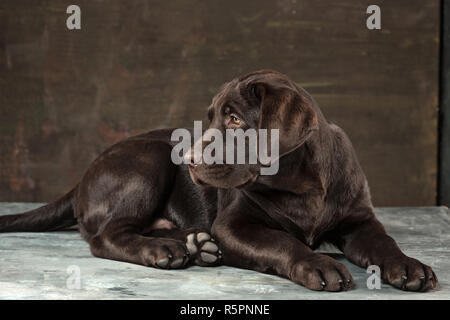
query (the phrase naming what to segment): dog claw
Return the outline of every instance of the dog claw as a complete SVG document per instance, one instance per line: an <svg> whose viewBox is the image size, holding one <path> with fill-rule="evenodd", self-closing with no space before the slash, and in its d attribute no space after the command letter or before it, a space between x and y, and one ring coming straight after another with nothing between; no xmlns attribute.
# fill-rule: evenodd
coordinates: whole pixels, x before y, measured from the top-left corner
<svg viewBox="0 0 450 320"><path fill-rule="evenodd" d="M168 264L169 260L168 258L163 258L165 259L161 259L156 262L157 266L161 267L162 268L166 268Z"/></svg>
<svg viewBox="0 0 450 320"><path fill-rule="evenodd" d="M171 264L171 268L179 268L183 263L184 259L180 259L182 258L178 259L172 262Z"/></svg>

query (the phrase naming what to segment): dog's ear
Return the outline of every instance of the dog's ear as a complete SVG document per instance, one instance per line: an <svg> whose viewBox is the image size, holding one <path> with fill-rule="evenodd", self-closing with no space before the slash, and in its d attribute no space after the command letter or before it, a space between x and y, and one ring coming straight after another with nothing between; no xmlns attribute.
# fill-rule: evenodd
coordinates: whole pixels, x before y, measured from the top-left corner
<svg viewBox="0 0 450 320"><path fill-rule="evenodd" d="M249 82L247 88L250 96L260 105L258 129L267 129L267 133L270 138L270 129L279 129L279 157L291 152L299 147L310 137L313 132L319 128L317 116L312 107L313 101L306 92L303 92L287 79L276 77L262 77ZM270 149L270 142L267 147Z"/></svg>

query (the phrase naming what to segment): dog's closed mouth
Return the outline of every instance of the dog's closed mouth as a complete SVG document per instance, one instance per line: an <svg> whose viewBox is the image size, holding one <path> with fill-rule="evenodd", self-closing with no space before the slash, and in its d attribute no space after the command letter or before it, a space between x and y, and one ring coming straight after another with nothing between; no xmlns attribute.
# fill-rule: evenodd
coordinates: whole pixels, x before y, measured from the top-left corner
<svg viewBox="0 0 450 320"><path fill-rule="evenodd" d="M197 167L197 165L195 164L190 164L189 167L189 173L192 180L196 185L200 186L204 186L207 184L204 182L196 176L193 172L193 168Z"/></svg>
<svg viewBox="0 0 450 320"><path fill-rule="evenodd" d="M236 188L241 189L245 188L251 185L258 179L258 175L254 175L253 177L246 182L241 185L236 187Z"/></svg>
<svg viewBox="0 0 450 320"><path fill-rule="evenodd" d="M222 179L229 174L232 170L231 166L216 165L212 165L202 166L199 171L199 165L195 164L189 164L189 170L192 180L197 184L201 186L211 185L198 176L206 176L212 180L218 180ZM193 171L198 169L198 172Z"/></svg>

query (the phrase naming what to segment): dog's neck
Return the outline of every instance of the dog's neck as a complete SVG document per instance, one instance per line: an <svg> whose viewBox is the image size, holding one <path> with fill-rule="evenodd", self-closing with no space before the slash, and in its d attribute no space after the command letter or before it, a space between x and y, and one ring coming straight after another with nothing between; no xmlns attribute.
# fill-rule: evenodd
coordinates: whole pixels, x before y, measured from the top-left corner
<svg viewBox="0 0 450 320"><path fill-rule="evenodd" d="M259 176L253 188L260 188L266 186L280 190L287 191L297 194L303 194L307 193L323 197L326 195L330 173L332 156L330 153L332 143L329 125L326 121L320 124L319 130L313 133L309 139L301 146L292 152L283 156L279 161L279 170L277 174L272 176Z"/></svg>

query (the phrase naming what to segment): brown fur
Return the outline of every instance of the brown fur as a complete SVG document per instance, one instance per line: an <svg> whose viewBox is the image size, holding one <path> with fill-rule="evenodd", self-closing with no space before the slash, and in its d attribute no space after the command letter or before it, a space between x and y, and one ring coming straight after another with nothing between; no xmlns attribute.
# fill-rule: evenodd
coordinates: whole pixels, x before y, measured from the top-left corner
<svg viewBox="0 0 450 320"><path fill-rule="evenodd" d="M127 139L106 150L91 166L75 189L55 203L24 214L0 217L0 231L41 231L59 229L78 222L83 238L90 244L92 253L99 257L158 267L179 268L192 264L207 265L225 264L279 275L314 290L340 291L352 288L353 280L346 267L329 256L313 252L321 243L328 242L337 246L351 262L365 268L371 265L380 265L383 281L403 290L424 291L437 287L437 279L430 267L402 253L393 239L388 236L373 211L368 184L349 139L340 127L328 122L311 96L285 76L274 71L262 70L235 79L225 84L214 98L208 113L211 122L210 127L224 131L229 117L223 109L230 108L241 117L245 128L278 128L280 132L279 172L273 176L259 176L261 164L223 165L174 165L169 157L174 143L170 141L171 130L160 130ZM202 260L200 253L187 257L188 235L204 232L213 232L221 250L214 257Z"/></svg>

